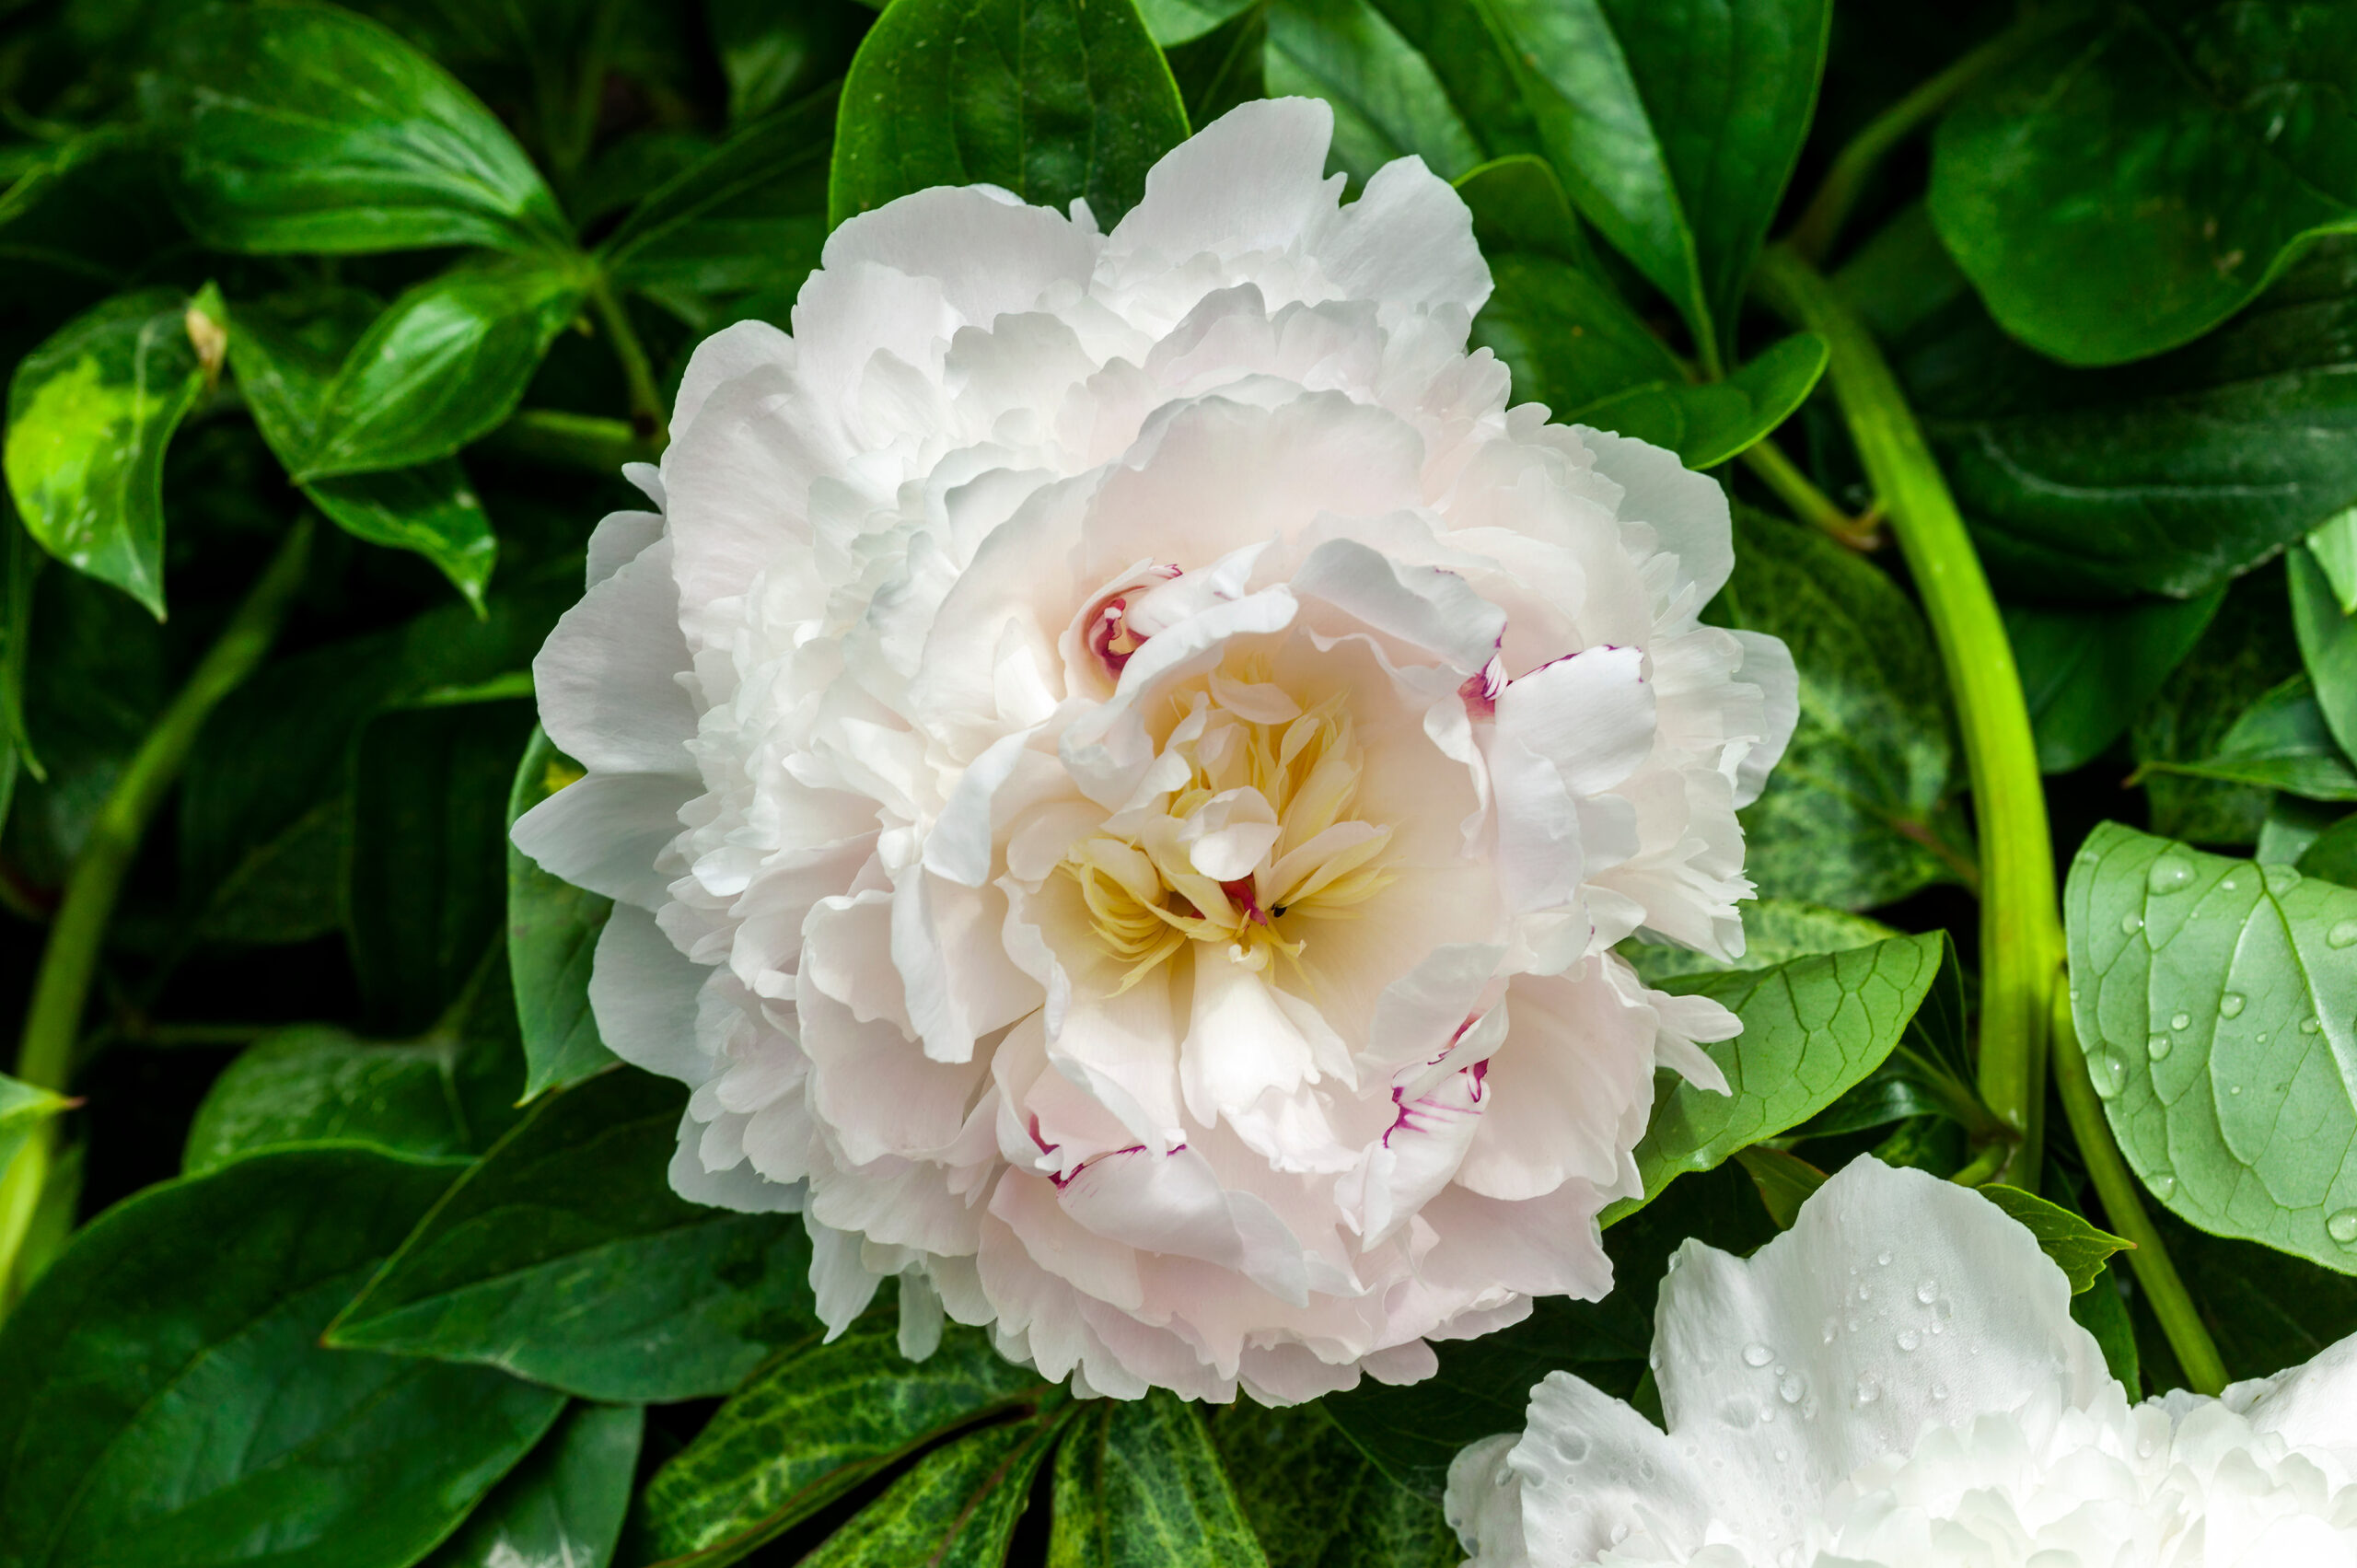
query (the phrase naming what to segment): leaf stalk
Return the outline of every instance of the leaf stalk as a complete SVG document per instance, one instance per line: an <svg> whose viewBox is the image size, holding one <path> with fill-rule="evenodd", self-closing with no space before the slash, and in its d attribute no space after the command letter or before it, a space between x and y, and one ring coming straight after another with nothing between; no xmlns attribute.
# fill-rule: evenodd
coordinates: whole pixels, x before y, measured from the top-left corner
<svg viewBox="0 0 2357 1568"><path fill-rule="evenodd" d="M634 435L659 448L668 439L667 407L653 372L651 361L610 280L600 273L590 286L590 301L611 343L626 379Z"/></svg>

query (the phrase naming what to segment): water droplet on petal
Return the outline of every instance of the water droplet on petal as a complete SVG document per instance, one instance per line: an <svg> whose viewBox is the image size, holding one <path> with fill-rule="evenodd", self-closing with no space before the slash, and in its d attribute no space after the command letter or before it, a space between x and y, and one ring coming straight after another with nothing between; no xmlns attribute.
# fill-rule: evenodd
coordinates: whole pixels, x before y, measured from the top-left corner
<svg viewBox="0 0 2357 1568"><path fill-rule="evenodd" d="M2088 1060L2088 1070L2090 1080L2099 1097L2107 1099L2117 1097L2125 1086L2127 1075L2127 1063L2118 1052L2107 1047L2096 1051Z"/></svg>
<svg viewBox="0 0 2357 1568"><path fill-rule="evenodd" d="M1871 1376L1863 1376L1858 1378L1855 1388L1855 1403L1861 1406L1871 1404L1879 1399L1882 1391L1879 1381Z"/></svg>
<svg viewBox="0 0 2357 1568"><path fill-rule="evenodd" d="M2191 1021L2189 1014L2180 1012L2174 1015L2169 1021L2169 1028L2174 1030L2182 1030L2189 1027Z"/></svg>
<svg viewBox="0 0 2357 1568"><path fill-rule="evenodd" d="M1871 1299L1872 1288L1870 1284L1862 1282L1857 1288L1856 1295L1859 1300L1864 1301Z"/></svg>
<svg viewBox="0 0 2357 1568"><path fill-rule="evenodd" d="M1755 1368L1767 1365L1773 1358L1773 1352L1764 1343L1753 1342L1743 1351L1743 1359L1747 1365Z"/></svg>
<svg viewBox="0 0 2357 1568"><path fill-rule="evenodd" d="M2357 943L2357 919L2345 919L2337 923L2328 930L2327 942L2329 947L2336 949L2344 949Z"/></svg>
<svg viewBox="0 0 2357 1568"><path fill-rule="evenodd" d="M2222 994L2218 1009L2221 1016L2231 1019L2239 1016L2246 1006L2247 1000L2241 993L2230 992Z"/></svg>
<svg viewBox="0 0 2357 1568"><path fill-rule="evenodd" d="M1778 1383L1778 1394L1786 1404L1794 1404L1799 1401L1806 1389L1805 1380L1797 1374L1786 1374Z"/></svg>
<svg viewBox="0 0 2357 1568"><path fill-rule="evenodd" d="M1931 1391L1931 1396L1934 1402L1944 1402L1949 1396L1949 1391L1944 1383L1935 1382L1933 1386Z"/></svg>
<svg viewBox="0 0 2357 1568"><path fill-rule="evenodd" d="M1878 1253L1876 1260L1877 1266L1887 1267L1893 1260L1893 1254L1887 1250Z"/></svg>
<svg viewBox="0 0 2357 1568"><path fill-rule="evenodd" d="M1897 1337L1897 1343L1901 1352L1910 1352L1921 1344L1921 1334L1911 1328L1900 1330Z"/></svg>
<svg viewBox="0 0 2357 1568"><path fill-rule="evenodd" d="M2154 862L2148 873L2147 885L2150 892L2156 895L2165 895L2181 890L2193 879L2194 870L2189 862L2178 856L2165 854Z"/></svg>
<svg viewBox="0 0 2357 1568"><path fill-rule="evenodd" d="M2150 1036L2147 1042L2147 1054L2151 1061L2158 1062L2167 1057L2173 1047L2173 1041L2170 1036L2165 1033L2156 1033Z"/></svg>
<svg viewBox="0 0 2357 1568"><path fill-rule="evenodd" d="M1919 1283L1916 1293L1916 1296L1919 1302L1925 1305L1930 1305L1935 1300L1937 1294L1936 1280L1927 1277Z"/></svg>
<svg viewBox="0 0 2357 1568"><path fill-rule="evenodd" d="M2357 1245L2357 1210L2342 1210L2331 1215L2327 1223L2328 1233L2335 1242L2345 1247Z"/></svg>

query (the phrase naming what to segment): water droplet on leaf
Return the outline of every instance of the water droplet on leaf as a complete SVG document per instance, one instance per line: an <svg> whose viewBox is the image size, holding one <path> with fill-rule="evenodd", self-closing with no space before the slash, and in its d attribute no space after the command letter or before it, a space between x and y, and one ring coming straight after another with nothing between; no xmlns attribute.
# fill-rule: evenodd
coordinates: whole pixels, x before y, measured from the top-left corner
<svg viewBox="0 0 2357 1568"><path fill-rule="evenodd" d="M2335 1242L2345 1247L2357 1245L2357 1210L2342 1210L2331 1215L2327 1223L2328 1233Z"/></svg>
<svg viewBox="0 0 2357 1568"><path fill-rule="evenodd" d="M2241 993L2230 992L2222 994L2218 1009L2221 1016L2231 1019L2239 1016L2247 1005L2247 1000Z"/></svg>
<svg viewBox="0 0 2357 1568"><path fill-rule="evenodd" d="M2165 895L2181 890L2193 879L2194 870L2190 863L2177 856L2165 854L2154 863L2148 874L2147 884L2150 892L2156 895Z"/></svg>
<svg viewBox="0 0 2357 1568"><path fill-rule="evenodd" d="M2107 1099L2114 1098L2121 1092L2127 1078L2127 1064L2118 1052L2107 1047L2097 1051L2087 1062L2090 1080L2099 1097Z"/></svg>
<svg viewBox="0 0 2357 1568"><path fill-rule="evenodd" d="M2169 1054L2173 1047L2171 1037L2165 1033L2156 1033L2149 1037L2147 1043L2147 1053L2149 1058L2155 1062L2163 1060Z"/></svg>

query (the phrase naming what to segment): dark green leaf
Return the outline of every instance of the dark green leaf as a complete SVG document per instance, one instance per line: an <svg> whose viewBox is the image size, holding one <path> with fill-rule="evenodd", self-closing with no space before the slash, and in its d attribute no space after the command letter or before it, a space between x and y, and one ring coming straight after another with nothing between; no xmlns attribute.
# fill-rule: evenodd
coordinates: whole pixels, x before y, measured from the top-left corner
<svg viewBox="0 0 2357 1568"><path fill-rule="evenodd" d="M2070 1305L2073 1318L2094 1337L2104 1355L2107 1369L2133 1399L2142 1391L2142 1376L2134 1325L2121 1291L2120 1276L2108 1267L2097 1272L2094 1286L2073 1296Z"/></svg>
<svg viewBox="0 0 2357 1568"><path fill-rule="evenodd" d="M1741 1255L1777 1233L1746 1174L1732 1165L1677 1182L1666 1195L1604 1233L1616 1288L1598 1303L1541 1297L1523 1322L1476 1340L1437 1343L1439 1371L1415 1386L1385 1386L1369 1379L1321 1401L1339 1427L1392 1479L1431 1499L1440 1498L1450 1462L1469 1442L1524 1427L1530 1391L1550 1370L1570 1370L1617 1397L1629 1398L1643 1378L1652 1341L1655 1300L1671 1254L1689 1237Z"/></svg>
<svg viewBox="0 0 2357 1568"><path fill-rule="evenodd" d="M241 1053L212 1086L191 1125L182 1164L186 1174L198 1175L260 1147L331 1139L364 1142L389 1152L412 1156L462 1156L480 1146L470 1135L457 1093L455 1041L444 1039L398 1044L365 1041L333 1026L298 1026L263 1040Z"/></svg>
<svg viewBox="0 0 2357 1568"><path fill-rule="evenodd" d="M1259 0L1140 0L1138 10L1155 42L1166 50L1203 37L1250 9Z"/></svg>
<svg viewBox="0 0 2357 1568"><path fill-rule="evenodd" d="M1081 1414L1057 1457L1050 1568L1263 1568L1266 1561L1194 1405L1156 1388L1141 1400L1093 1401Z"/></svg>
<svg viewBox="0 0 2357 1568"><path fill-rule="evenodd" d="M1031 203L1061 209L1085 197L1100 226L1109 227L1140 199L1147 168L1188 134L1175 82L1129 0L899 0L866 34L845 83L830 181L829 212L833 224L926 187L989 181Z"/></svg>
<svg viewBox="0 0 2357 1568"><path fill-rule="evenodd" d="M187 324L192 301L175 290L152 290L117 297L68 323L18 363L10 380L5 465L10 493L29 531L52 555L134 596L160 620L164 612L162 471L166 445L204 386L205 375Z"/></svg>
<svg viewBox="0 0 2357 1568"><path fill-rule="evenodd" d="M1457 1568L1464 1551L1436 1506L1379 1471L1316 1405L1272 1410L1247 1399L1206 1412L1206 1421L1237 1498L1271 1568Z"/></svg>
<svg viewBox="0 0 2357 1568"><path fill-rule="evenodd" d="M2031 1232L2046 1253L2069 1278L2073 1295L2085 1292L2104 1275L2107 1260L2115 1253L2133 1248L2133 1243L2096 1227L2079 1214L2019 1188L1996 1182L1978 1188L1979 1192Z"/></svg>
<svg viewBox="0 0 2357 1568"><path fill-rule="evenodd" d="M2283 581L2270 568L2235 581L2208 631L2131 727L2131 751L2139 762L2194 761L2217 752L2235 722L2270 691L2301 668L2293 640L2283 635ZM2272 796L2267 790L2154 772L2144 779L2152 830L2191 842L2214 844L2249 844L2258 837Z"/></svg>
<svg viewBox="0 0 2357 1568"><path fill-rule="evenodd" d="M1920 613L1889 578L1818 531L1746 511L1736 514L1736 571L1710 615L1717 622L1773 633L1790 647L1799 674L1799 724L1761 798L1743 813L1748 848L1747 871L1769 896L1856 909L1887 903L1933 881L1965 875L1972 859L1946 797L1954 761L1943 674Z"/></svg>
<svg viewBox="0 0 2357 1568"><path fill-rule="evenodd" d="M2165 0L2086 6L2078 21L1983 79L1941 123L1935 137L1930 202L1943 238L2007 330L2041 351L2075 364L2111 364L2142 357L2198 337L2250 300L2306 236L2357 226L2357 165L2348 84L2357 73L2357 17L2341 7L2269 0L2232 6Z"/></svg>
<svg viewBox="0 0 2357 1568"><path fill-rule="evenodd" d="M741 125L788 101L840 72L871 17L850 0L824 0L790 6L776 5L771 0L708 0L705 9L714 44L729 84L729 121Z"/></svg>
<svg viewBox="0 0 2357 1568"><path fill-rule="evenodd" d="M598 1033L586 993L597 944L612 907L612 900L574 887L540 867L511 842L507 849L507 936L518 1020L528 1068L526 1098L583 1079L615 1062ZM583 772L557 750L537 726L514 779L507 808L508 824Z"/></svg>
<svg viewBox="0 0 2357 1568"><path fill-rule="evenodd" d="M2333 738L2307 677L2301 674L2268 692L2229 728L2215 754L2190 761L2152 761L2145 768L2224 783L2280 790L2316 800L2357 800L2357 772Z"/></svg>
<svg viewBox="0 0 2357 1568"><path fill-rule="evenodd" d="M1477 8L1510 60L1548 155L1579 212L1676 305L1695 336L1716 350L1730 333L1749 270L1797 158L1817 94L1831 8L1824 0L1766 0L1733 7L1701 0L1478 0Z"/></svg>
<svg viewBox="0 0 2357 1568"><path fill-rule="evenodd" d="M733 1561L946 1433L990 1415L1028 1409L1053 1393L1036 1373L1004 1361L982 1331L952 1327L930 1358L911 1365L895 1350L892 1326L873 1313L835 1342L788 1351L755 1374L688 1445L647 1482L638 1517L645 1560L685 1558L704 1568Z"/></svg>
<svg viewBox="0 0 2357 1568"><path fill-rule="evenodd" d="M481 245L514 250L563 247L570 237L553 199L520 147L478 100L423 54L389 30L337 6L282 3L209 6L192 12L175 30L149 91L179 157L179 199L191 226L219 249L264 252L358 252L446 245Z"/></svg>
<svg viewBox="0 0 2357 1568"><path fill-rule="evenodd" d="M1382 165L1400 157L1417 156L1444 179L1462 175L1482 161L1484 150L1434 75L1432 65L1369 0L1271 0L1267 20L1266 83L1271 95L1322 98L1334 111L1334 138L1329 163L1361 183Z"/></svg>
<svg viewBox="0 0 2357 1568"><path fill-rule="evenodd" d="M453 1167L346 1146L317 1145L255 1155L210 1173L152 1188L91 1224L44 1274L0 1332L0 1558L32 1568L250 1563L275 1568L404 1568L435 1544L551 1425L563 1399L486 1369L325 1349L316 1340L328 1317L392 1249L455 1173Z"/></svg>
<svg viewBox="0 0 2357 1568"><path fill-rule="evenodd" d="M2223 587L2188 600L2149 600L2124 607L2060 608L2006 605L2003 613L2035 728L2040 769L2049 773L2070 772L2096 759L2119 738L2199 640L2224 598Z"/></svg>
<svg viewBox="0 0 2357 1568"><path fill-rule="evenodd" d="M2335 514L2310 531L2305 543L2328 581L2336 600L2345 614L2357 614L2357 507L2348 507Z"/></svg>
<svg viewBox="0 0 2357 1568"><path fill-rule="evenodd" d="M2323 1270L2302 1259L2247 1242L2205 1234L2162 1212L2152 1216L2212 1332L2232 1377L2267 1376L2305 1363L2357 1330L2357 1278ZM2147 1359L2168 1365L2166 1348L2148 1344ZM2155 1383L2168 1387L2156 1368Z"/></svg>
<svg viewBox="0 0 2357 1568"><path fill-rule="evenodd" d="M2357 1271L2357 1098L2339 1066L2357 1020L2357 892L2278 866L2225 859L2107 822L2097 828L2073 860L2064 897L2075 1019L2093 1082L2127 1159L2150 1191L2176 1214L2206 1230L2260 1241L2341 1272Z"/></svg>
<svg viewBox="0 0 2357 1568"><path fill-rule="evenodd" d="M459 1181L378 1276L343 1312L328 1335L333 1344L491 1365L589 1399L666 1401L726 1393L777 1347L814 1344L821 1333L808 1289L809 1246L798 1220L692 1203L672 1192L667 1177L687 1098L677 1085L624 1068L543 1099Z"/></svg>
<svg viewBox="0 0 2357 1568"><path fill-rule="evenodd" d="M1802 1206L1828 1179L1827 1173L1787 1151L1764 1145L1755 1145L1736 1151L1736 1159L1752 1180L1766 1211L1780 1228L1789 1229L1796 1221Z"/></svg>
<svg viewBox="0 0 2357 1568"><path fill-rule="evenodd" d="M644 1426L644 1411L637 1406L574 1405L542 1441L470 1516L464 1527L429 1559L425 1568L605 1568L611 1562L628 1503Z"/></svg>
<svg viewBox="0 0 2357 1568"><path fill-rule="evenodd" d="M1633 1154L1645 1198L1622 1201L1604 1212L1607 1225L1653 1200L1682 1174L1712 1168L1742 1147L1798 1125L1841 1097L1884 1061L1899 1041L1951 952L1945 933L1891 938L1868 947L1793 960L1772 969L1674 979L1665 988L1679 993L1709 995L1739 1016L1744 1030L1735 1039L1704 1047L1724 1073L1732 1094L1719 1094L1678 1080L1657 1097L1651 1122Z"/></svg>
<svg viewBox="0 0 2357 1568"><path fill-rule="evenodd" d="M2287 554L2286 562L2295 633L2321 716L2344 755L2357 740L2357 624L2342 610L2333 587L2314 555L2304 546L2294 546Z"/></svg>
<svg viewBox="0 0 2357 1568"><path fill-rule="evenodd" d="M2345 816L2320 833L2303 849L2293 864L2304 876L2321 878L2348 888L2357 888L2357 815Z"/></svg>
<svg viewBox="0 0 2357 1568"><path fill-rule="evenodd" d="M483 955L505 925L505 792L532 721L524 703L498 702L391 711L368 723L359 738L354 768L353 826L345 919L365 1005L388 1033L422 1028L437 1017L478 972Z"/></svg>
<svg viewBox="0 0 2357 1568"><path fill-rule="evenodd" d="M1599 271L1586 238L1556 176L1545 160L1529 154L1516 154L1481 164L1458 179L1455 186L1472 215L1477 241L1492 260L1509 251L1523 251L1556 261L1593 276Z"/></svg>
<svg viewBox="0 0 2357 1568"><path fill-rule="evenodd" d="M1999 586L2025 599L2190 597L2220 587L2357 501L2357 241L2320 245L2243 314L2205 338L2165 356L2118 370L2070 371L2009 340L1970 298L1938 313L1902 345L1898 362Z"/></svg>
<svg viewBox="0 0 2357 1568"><path fill-rule="evenodd" d="M1015 1527L1028 1502L1034 1475L1054 1442L1058 1423L1036 1418L983 1428L935 1449L801 1562L808 1568L900 1568L912 1563L933 1568L1000 1568L1005 1558Z"/></svg>
<svg viewBox="0 0 2357 1568"><path fill-rule="evenodd" d="M513 412L553 338L576 316L586 291L581 263L559 260L460 267L421 284L398 298L362 335L323 395L318 428L299 480L408 468L444 458L500 424Z"/></svg>
<svg viewBox="0 0 2357 1568"><path fill-rule="evenodd" d="M1179 92L1190 125L1207 125L1241 103L1268 96L1266 81L1270 0L1255 0L1216 29L1167 51L1166 57Z"/></svg>

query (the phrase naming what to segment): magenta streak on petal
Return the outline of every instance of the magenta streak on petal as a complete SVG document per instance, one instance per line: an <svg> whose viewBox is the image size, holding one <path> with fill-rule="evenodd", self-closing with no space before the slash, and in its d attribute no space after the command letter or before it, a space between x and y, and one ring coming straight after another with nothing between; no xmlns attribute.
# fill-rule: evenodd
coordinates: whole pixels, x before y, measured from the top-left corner
<svg viewBox="0 0 2357 1568"><path fill-rule="evenodd" d="M1109 1151L1085 1160L1069 1172L1060 1175L1053 1172L1047 1173L1050 1179L1060 1192L1093 1166L1100 1161L1135 1153L1146 1152L1146 1145L1138 1144ZM1189 1145L1178 1144L1166 1152L1166 1156L1184 1151ZM1038 1134L1035 1130L1033 1136L1038 1142Z"/></svg>
<svg viewBox="0 0 2357 1568"><path fill-rule="evenodd" d="M1403 1099L1404 1088L1396 1086L1390 1091L1398 1112L1392 1126L1384 1132L1381 1144L1388 1149L1392 1134L1403 1128L1420 1132L1433 1130L1418 1119L1445 1115L1479 1115L1479 1109L1466 1110L1442 1104L1428 1095L1410 1103ZM1459 1072L1459 1075L1470 1075L1472 1080L1471 1101L1477 1109L1482 1098L1482 1087L1488 1063L1485 1060Z"/></svg>
<svg viewBox="0 0 2357 1568"><path fill-rule="evenodd" d="M1266 927L1271 923L1268 914L1259 906L1254 878L1248 877L1220 883L1223 891L1244 911L1250 921Z"/></svg>
<svg viewBox="0 0 2357 1568"><path fill-rule="evenodd" d="M1496 698L1507 683L1501 655L1494 654L1482 669L1461 683L1457 691L1469 715L1476 717L1491 717L1494 715Z"/></svg>
<svg viewBox="0 0 2357 1568"><path fill-rule="evenodd" d="M1127 626L1128 595L1147 585L1142 584L1124 589L1105 600L1088 626L1087 638L1089 647L1110 675L1118 680L1128 661L1147 639ZM1152 575L1165 581L1182 575L1182 569L1175 564L1153 566Z"/></svg>

